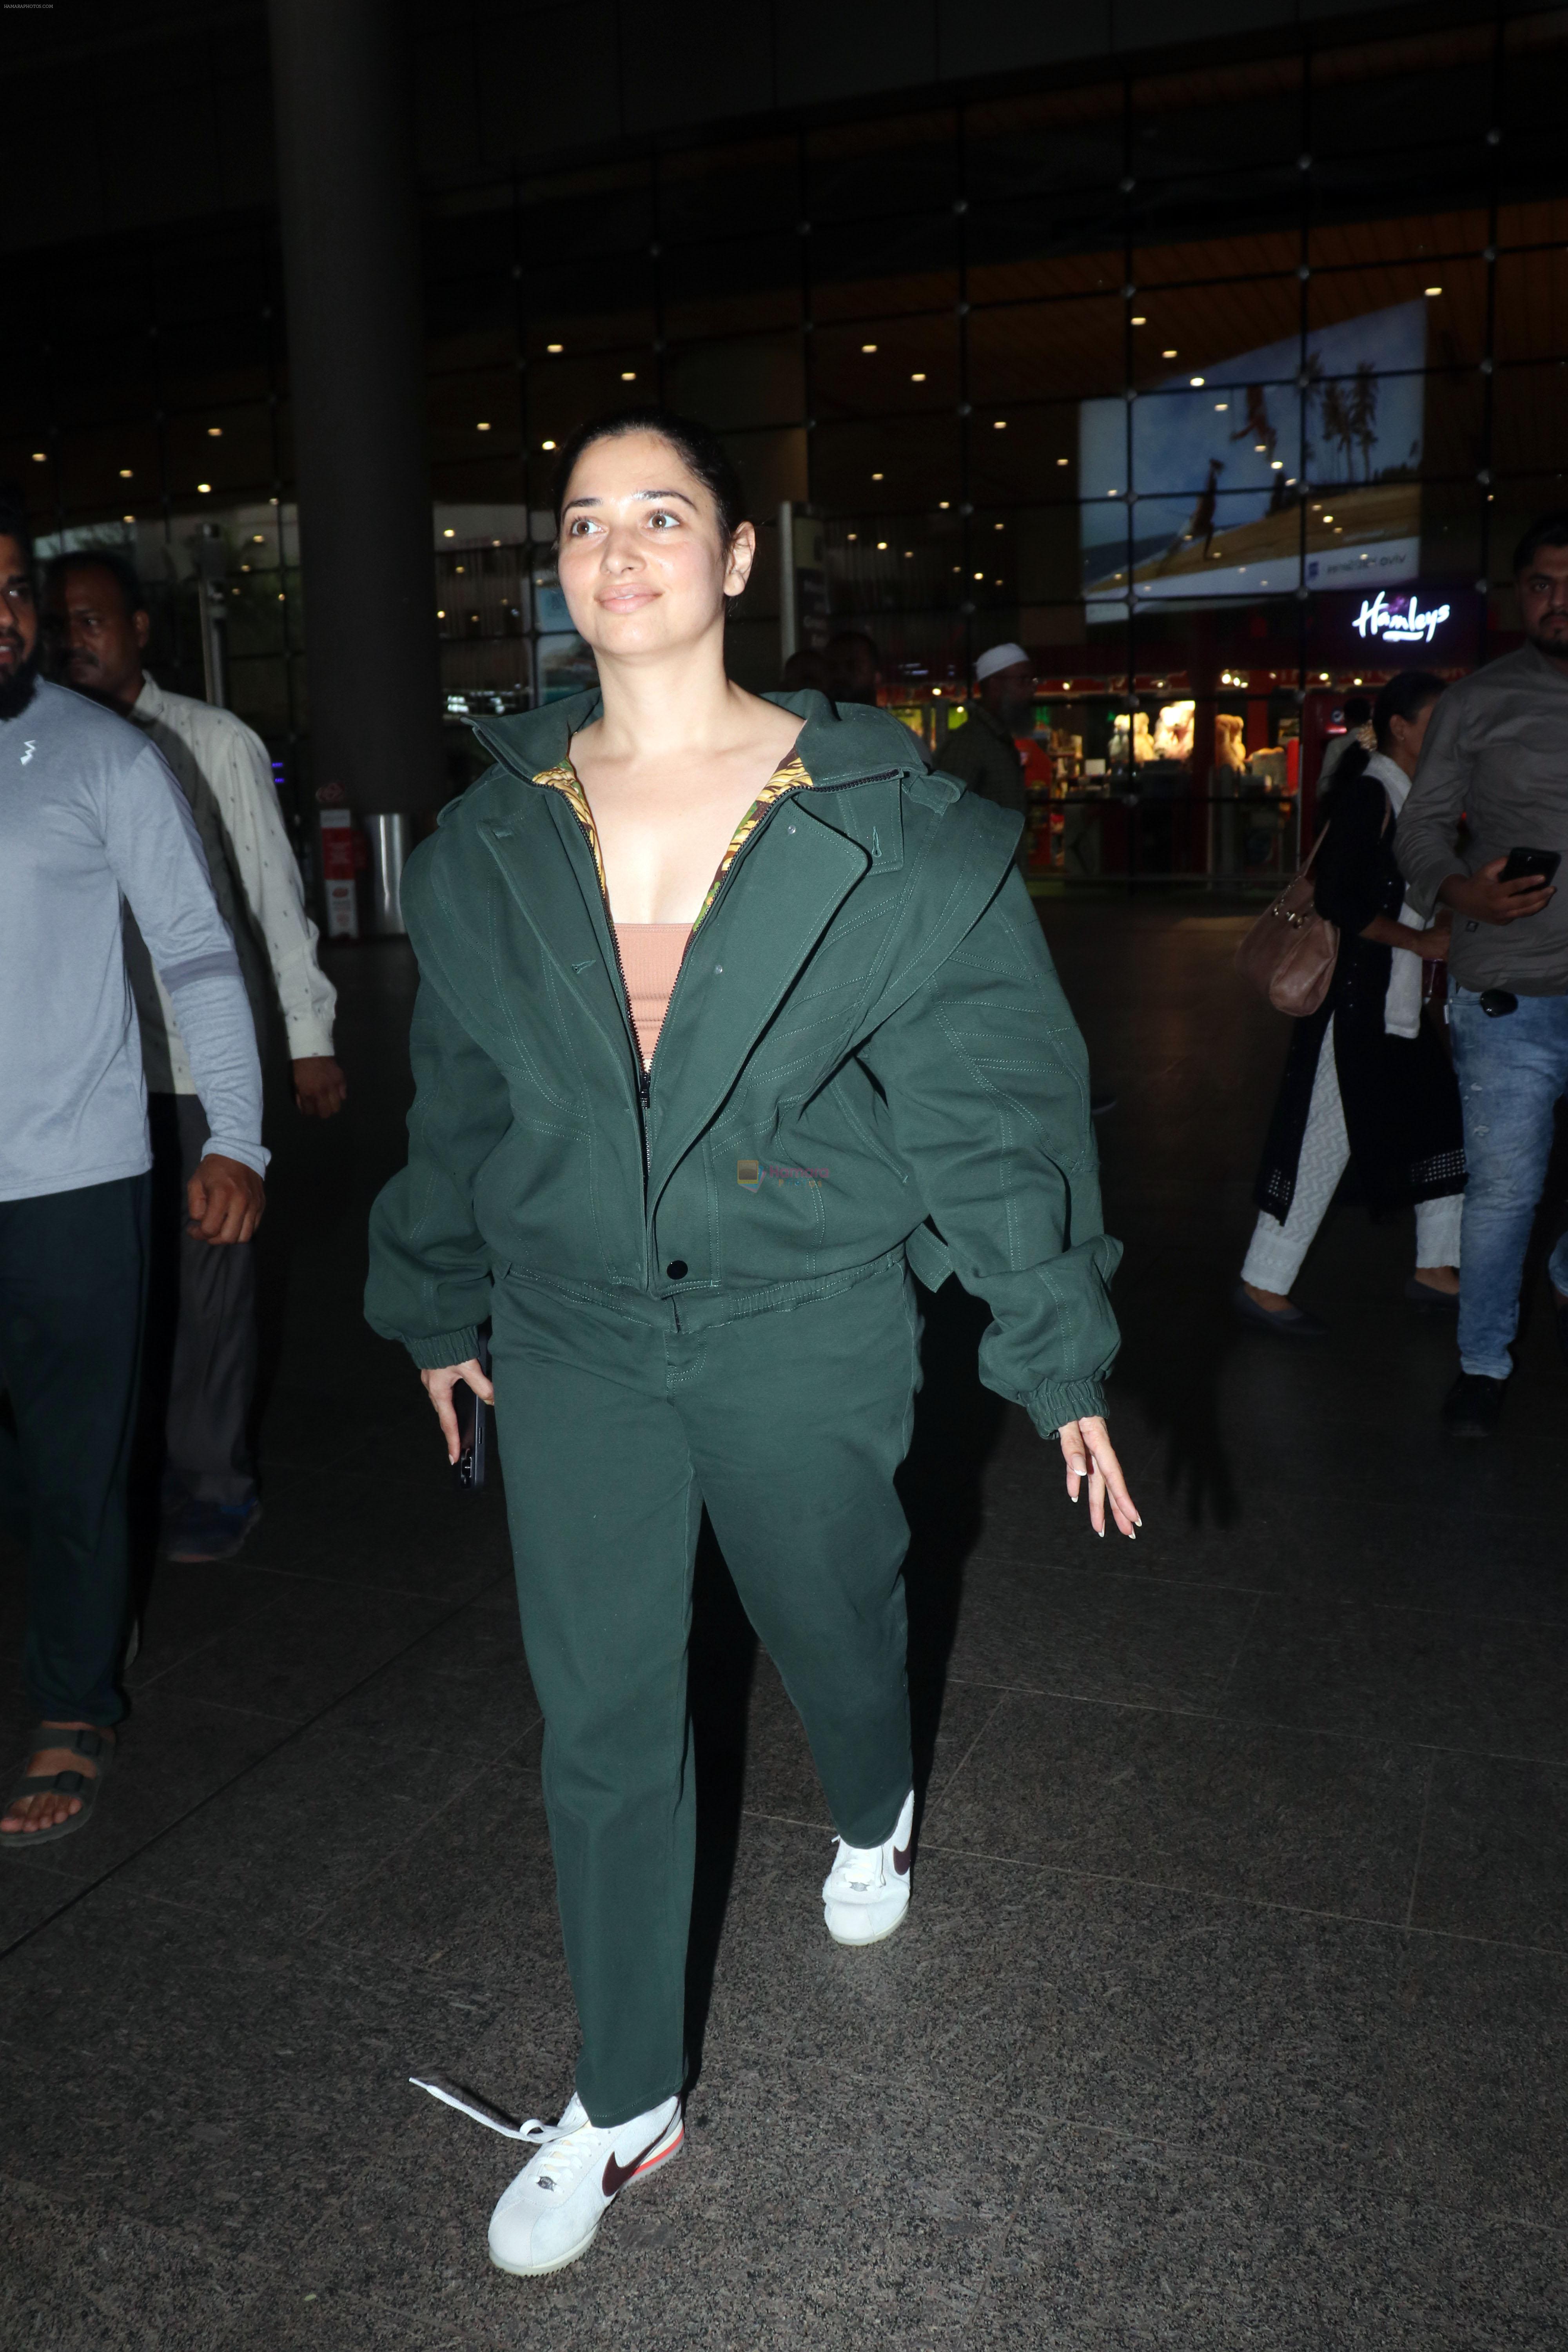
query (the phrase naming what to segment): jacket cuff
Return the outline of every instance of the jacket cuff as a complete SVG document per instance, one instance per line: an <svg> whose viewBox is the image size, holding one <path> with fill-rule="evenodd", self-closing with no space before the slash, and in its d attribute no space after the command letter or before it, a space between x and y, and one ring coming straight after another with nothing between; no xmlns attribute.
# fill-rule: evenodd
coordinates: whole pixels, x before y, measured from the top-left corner
<svg viewBox="0 0 1568 2352"><path fill-rule="evenodd" d="M1405 875L1407 902L1425 917L1433 915L1438 904L1437 894L1444 881L1453 876L1463 876L1466 869L1451 853L1445 853L1441 858L1429 861L1414 875Z"/></svg>
<svg viewBox="0 0 1568 2352"><path fill-rule="evenodd" d="M415 1364L419 1370L442 1369L477 1359L479 1347L479 1327L470 1325L447 1333L418 1338L404 1337L404 1343Z"/></svg>
<svg viewBox="0 0 1568 2352"><path fill-rule="evenodd" d="M1105 1418L1104 1385L1095 1378L1074 1381L1043 1383L1029 1402L1028 1408L1033 1423L1043 1437L1053 1437L1064 1423L1089 1416Z"/></svg>

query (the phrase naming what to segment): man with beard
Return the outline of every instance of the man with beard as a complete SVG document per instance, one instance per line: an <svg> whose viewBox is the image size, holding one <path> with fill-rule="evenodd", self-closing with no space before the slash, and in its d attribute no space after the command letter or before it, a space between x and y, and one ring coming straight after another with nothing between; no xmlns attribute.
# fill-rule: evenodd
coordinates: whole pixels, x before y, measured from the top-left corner
<svg viewBox="0 0 1568 2352"><path fill-rule="evenodd" d="M191 1229L210 1245L248 1240L264 1209L259 1059L233 942L217 909L191 812L157 749L119 718L37 675L38 635L32 549L20 500L0 493L0 1382L9 1404L0 1433L0 1515L26 1538L30 1557L24 1675L39 1721L0 1821L0 1852L27 1850L85 1827L114 1751L128 1584L127 1479L142 1339L151 1162L139 1038L121 946L121 903L128 902L178 1014L212 1133L186 1192Z"/></svg>
<svg viewBox="0 0 1568 2352"><path fill-rule="evenodd" d="M1442 1406L1451 1434L1481 1439L1496 1428L1510 1373L1525 1255L1552 1148L1556 1106L1568 1090L1568 898L1551 883L1557 858L1568 851L1568 509L1538 519L1515 550L1515 583L1525 643L1450 688L1436 707L1408 799L1399 818L1394 853L1417 913L1445 903L1455 910L1448 964L1450 1032L1461 1095L1468 1175L1462 1220L1458 1338L1461 1369ZM1568 1236L1550 1261L1560 1339L1568 1353ZM1468 827L1462 854L1454 847L1461 813Z"/></svg>
<svg viewBox="0 0 1568 2352"><path fill-rule="evenodd" d="M128 717L162 751L193 811L220 910L233 933L259 1038L274 1003L282 1015L298 1108L308 1117L332 1117L347 1094L343 1073L332 1055L333 987L319 969L316 928L309 919L265 745L232 711L162 688L142 668L151 620L132 565L113 551L83 549L58 557L48 570L45 604L67 683ZM140 1018L154 1157L154 1223L146 1373L164 1426L164 1547L175 1561L212 1563L237 1554L260 1514L248 1436L258 1359L255 1255L248 1244L216 1253L180 1231L179 1196L206 1149L207 1125L174 1007L139 940L127 930L127 960Z"/></svg>
<svg viewBox="0 0 1568 2352"><path fill-rule="evenodd" d="M1022 646L1007 642L983 652L973 666L977 697L968 707L965 724L948 735L939 761L942 772L960 779L973 792L1026 818L1028 806L1023 759L1015 737L1031 727L1035 667ZM1021 867L1026 855L1022 835L1016 856Z"/></svg>

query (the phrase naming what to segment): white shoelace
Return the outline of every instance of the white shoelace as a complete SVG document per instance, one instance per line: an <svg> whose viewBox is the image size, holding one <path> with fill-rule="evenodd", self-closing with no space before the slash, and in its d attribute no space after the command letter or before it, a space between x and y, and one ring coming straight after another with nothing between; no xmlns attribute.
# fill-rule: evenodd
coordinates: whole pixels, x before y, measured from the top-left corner
<svg viewBox="0 0 1568 2352"><path fill-rule="evenodd" d="M840 1836L836 1836L834 1842L838 1851L830 1874L840 1887L857 1892L870 1893L881 1885L884 1875L881 1866L881 1849L856 1849Z"/></svg>

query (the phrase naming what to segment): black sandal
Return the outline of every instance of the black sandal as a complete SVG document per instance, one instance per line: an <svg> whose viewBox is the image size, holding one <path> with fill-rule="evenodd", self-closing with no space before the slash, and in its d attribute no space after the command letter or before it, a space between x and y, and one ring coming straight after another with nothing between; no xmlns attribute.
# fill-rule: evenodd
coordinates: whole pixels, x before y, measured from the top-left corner
<svg viewBox="0 0 1568 2352"><path fill-rule="evenodd" d="M92 1727L69 1728L40 1723L29 1742L28 1755L50 1748L66 1749L96 1764L93 1776L70 1768L49 1774L22 1774L9 1791L5 1811L21 1798L44 1792L81 1798L80 1811L40 1830L19 1830L0 1834L0 1850L37 1846L85 1829L93 1814L99 1791L110 1766L116 1743Z"/></svg>

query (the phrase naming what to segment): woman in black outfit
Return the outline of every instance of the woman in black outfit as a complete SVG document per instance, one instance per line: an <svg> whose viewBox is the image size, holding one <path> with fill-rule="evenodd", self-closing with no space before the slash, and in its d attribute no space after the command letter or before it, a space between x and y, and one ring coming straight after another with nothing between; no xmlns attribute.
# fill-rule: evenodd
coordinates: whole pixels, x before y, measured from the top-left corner
<svg viewBox="0 0 1568 2352"><path fill-rule="evenodd" d="M1314 874L1316 908L1341 933L1331 991L1317 1013L1297 1021L1255 1188L1259 1215L1234 1300L1244 1318L1290 1338L1321 1337L1325 1326L1290 1302L1291 1286L1348 1163L1354 1161L1363 1195L1373 1213L1415 1205L1416 1268L1405 1289L1413 1303L1440 1310L1458 1309L1460 1206L1466 1177L1458 1087L1440 1036L1421 1017L1421 965L1447 959L1449 915L1443 909L1434 929L1405 906L1405 887L1394 849L1398 815L1414 776L1427 722L1445 681L1432 673L1400 673L1381 689L1374 707L1375 751L1354 747L1340 761L1323 813L1327 826Z"/></svg>

